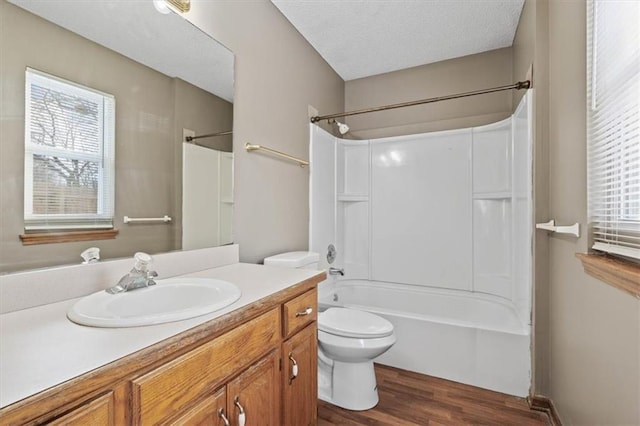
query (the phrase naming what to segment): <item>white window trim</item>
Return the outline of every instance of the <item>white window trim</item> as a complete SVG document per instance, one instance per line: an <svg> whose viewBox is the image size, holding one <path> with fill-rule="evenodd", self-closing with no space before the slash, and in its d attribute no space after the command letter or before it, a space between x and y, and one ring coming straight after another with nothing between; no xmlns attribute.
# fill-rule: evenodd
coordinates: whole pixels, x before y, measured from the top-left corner
<svg viewBox="0 0 640 426"><path fill-rule="evenodd" d="M633 139L630 145L628 139L620 144L620 137L603 144L601 140L595 142L592 135L598 131L602 131L602 127L598 127L597 122L603 118L624 117L613 114L609 110L599 111L595 110L599 99L595 96L596 90L603 90L597 86L597 69L595 65L597 57L597 45L592 38L597 37L596 13L598 0L590 0L588 4L587 31L587 85L588 107L587 117L588 133L588 143L589 217L591 229L592 249L612 254L636 259L640 259L640 247L629 241L636 241L640 233L640 220L628 217L629 202L624 199L621 188L633 187L633 179L624 175L629 163L628 156L623 162L623 157L615 158L610 155L612 149L618 152L618 146L625 146L627 156L631 152L631 158L635 159L639 158L637 153L633 156L634 151ZM637 98L634 98L634 87L640 87L637 71L637 62L630 62L624 67L617 70L623 74L619 79L611 81L620 81L624 86L609 87L603 98L604 105L617 105L617 111L623 109L619 106L632 105L640 103L640 89L638 89ZM612 174L615 180L610 183L605 167L615 166L619 172ZM626 131L619 126L614 128L619 131ZM635 80L636 86L629 83ZM625 113L636 109L627 109ZM640 60L636 55L636 61Z"/></svg>
<svg viewBox="0 0 640 426"><path fill-rule="evenodd" d="M115 97L109 94L27 67L25 75L25 146L24 205L24 228L28 231L59 229L109 229L113 228L115 189ZM100 153L87 153L51 147L45 147L31 143L31 110L30 106L31 90L31 83L35 81L39 81L48 86L62 91L71 92L75 90L84 97L93 94L100 105L100 111L104 117L105 102L110 103L109 109L111 113L105 120L101 120L103 138L103 142ZM93 161L103 164L99 169L98 199L97 214L33 214L33 154L50 155L58 155L64 158Z"/></svg>

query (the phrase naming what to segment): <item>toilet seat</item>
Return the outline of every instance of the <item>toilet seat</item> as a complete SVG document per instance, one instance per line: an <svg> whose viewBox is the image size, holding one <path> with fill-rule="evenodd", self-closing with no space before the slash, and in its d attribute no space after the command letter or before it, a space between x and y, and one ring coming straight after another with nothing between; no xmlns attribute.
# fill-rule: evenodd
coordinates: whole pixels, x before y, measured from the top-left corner
<svg viewBox="0 0 640 426"><path fill-rule="evenodd" d="M389 336L393 333L393 325L385 319L379 316L366 312L353 309L343 308L330 308L318 315L318 329L327 333L338 336L363 339L368 339L379 338Z"/></svg>

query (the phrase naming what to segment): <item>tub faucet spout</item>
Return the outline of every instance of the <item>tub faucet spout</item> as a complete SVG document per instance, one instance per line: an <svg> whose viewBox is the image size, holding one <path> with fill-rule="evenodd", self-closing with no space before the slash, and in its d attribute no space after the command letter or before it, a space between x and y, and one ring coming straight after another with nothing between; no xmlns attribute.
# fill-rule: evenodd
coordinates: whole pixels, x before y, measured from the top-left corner
<svg viewBox="0 0 640 426"><path fill-rule="evenodd" d="M344 276L344 268L338 268L330 267L329 270L329 274L332 275L338 275Z"/></svg>

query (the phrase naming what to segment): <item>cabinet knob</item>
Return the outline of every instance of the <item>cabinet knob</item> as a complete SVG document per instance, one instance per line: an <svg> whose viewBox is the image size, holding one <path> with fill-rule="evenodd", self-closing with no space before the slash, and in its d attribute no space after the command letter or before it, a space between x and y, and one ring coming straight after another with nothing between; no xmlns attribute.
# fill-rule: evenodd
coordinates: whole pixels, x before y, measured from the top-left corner
<svg viewBox="0 0 640 426"><path fill-rule="evenodd" d="M313 308L311 307L307 307L304 311L300 312L298 312L294 315L297 317L303 316L310 315L313 313Z"/></svg>
<svg viewBox="0 0 640 426"><path fill-rule="evenodd" d="M291 375L289 380L289 384L290 384L294 381L293 380L297 378L298 374L298 365L295 359L292 354L293 353L289 353L288 359L292 362L292 366Z"/></svg>
<svg viewBox="0 0 640 426"><path fill-rule="evenodd" d="M239 401L239 397L237 395L234 400L234 405L239 408L238 422L238 426L245 426L246 421L246 417L244 408L242 406Z"/></svg>
<svg viewBox="0 0 640 426"><path fill-rule="evenodd" d="M224 409L222 408L221 407L218 411L218 416L223 420L224 424L224 426L230 426L230 423L228 419L224 413Z"/></svg>

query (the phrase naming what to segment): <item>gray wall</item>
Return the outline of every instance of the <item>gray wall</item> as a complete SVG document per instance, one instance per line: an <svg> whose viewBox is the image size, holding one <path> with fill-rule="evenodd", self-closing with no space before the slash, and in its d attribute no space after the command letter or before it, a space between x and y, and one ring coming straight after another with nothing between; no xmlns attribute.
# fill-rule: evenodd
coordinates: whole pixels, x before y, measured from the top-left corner
<svg viewBox="0 0 640 426"><path fill-rule="evenodd" d="M235 2L194 2L187 18L232 50L235 55L234 135L234 234L240 246L240 259L245 262L260 262L266 256L284 251L308 249L308 233L309 205L308 196L309 170L293 163L258 153L247 153L243 147L247 142L261 144L303 158L308 158L309 132L308 105L312 105L322 113L330 113L343 110L344 82L268 0Z"/></svg>
<svg viewBox="0 0 640 426"><path fill-rule="evenodd" d="M536 274L547 264L548 271L542 271L536 280L536 342L536 392L552 398L565 425L640 425L640 300L585 274L575 253L588 251L588 235L584 232L580 239L558 236L546 236L546 257L538 243L536 254ZM562 223L580 222L583 228L587 225L586 129L586 3L582 0L527 0L514 46L514 69L521 74L529 63L533 63L536 92L538 130L546 120L548 133L536 138L540 163L536 165L537 207L546 201L549 215L538 217L545 220L553 218Z"/></svg>
<svg viewBox="0 0 640 426"><path fill-rule="evenodd" d="M512 48L505 48L482 53L379 75L348 81L345 85L345 107L348 111L482 89L511 84ZM475 126L495 122L508 117L512 112L512 94L507 91L473 97L446 101L436 103L348 117L346 121L351 128L350 136L362 139L408 134Z"/></svg>
<svg viewBox="0 0 640 426"><path fill-rule="evenodd" d="M191 129L198 135L202 135L231 130L233 126L233 105L229 102L180 79L175 78L173 87L174 91L174 140L181 140L183 128ZM232 152L232 135L216 137L197 139L197 144L221 151ZM182 152L180 143L175 145L180 148L179 152Z"/></svg>
<svg viewBox="0 0 640 426"><path fill-rule="evenodd" d="M100 247L104 258L128 256L139 250L155 253L179 248L181 242L176 224L129 226L122 223L123 216L156 216L166 214L174 216L179 212L174 176L181 173L181 167L176 169L175 147L180 143L174 139L174 125L182 129L183 112L175 114L173 109L191 103L184 98L201 91L137 63L35 16L2 0L0 4L0 71L2 75L2 95L0 101L0 272L79 262L79 252L93 245ZM23 231L25 70L27 66L112 94L116 97L116 175L115 226L121 231L115 240L22 246L18 237ZM190 108L204 109L202 99L218 101L214 107L226 121L225 128L231 126L232 105L210 94L201 92ZM195 130L210 131L210 118L202 117L189 117L188 125Z"/></svg>
<svg viewBox="0 0 640 426"><path fill-rule="evenodd" d="M549 287L550 362L547 367L550 375L550 395L556 403L565 424L640 424L640 300L585 274L579 261L573 256L577 252L586 252L588 248L586 231L579 240L551 237L549 241ZM550 0L549 5L549 113L550 217L562 223L580 222L583 226L587 224L586 133L586 2L579 0L568 1Z"/></svg>

